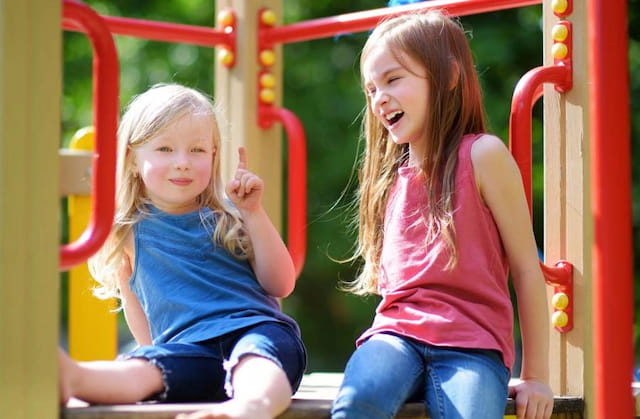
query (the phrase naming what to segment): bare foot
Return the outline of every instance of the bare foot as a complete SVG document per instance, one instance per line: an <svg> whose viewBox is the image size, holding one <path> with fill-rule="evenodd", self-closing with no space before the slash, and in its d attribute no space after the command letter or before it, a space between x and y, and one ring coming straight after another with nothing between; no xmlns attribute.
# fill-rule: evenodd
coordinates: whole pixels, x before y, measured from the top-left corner
<svg viewBox="0 0 640 419"><path fill-rule="evenodd" d="M188 414L179 414L175 419L273 419L269 411L267 404L261 401L256 400L250 401L244 400L232 399L216 405L212 408Z"/></svg>

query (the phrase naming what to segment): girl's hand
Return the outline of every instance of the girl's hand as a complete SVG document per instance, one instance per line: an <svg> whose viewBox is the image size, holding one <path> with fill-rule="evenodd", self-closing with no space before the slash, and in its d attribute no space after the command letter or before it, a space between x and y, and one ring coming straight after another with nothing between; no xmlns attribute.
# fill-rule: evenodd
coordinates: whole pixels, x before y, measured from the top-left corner
<svg viewBox="0 0 640 419"><path fill-rule="evenodd" d="M509 387L509 395L515 398L516 414L518 419L546 419L550 418L552 413L554 400L553 394L549 386L545 383L533 379L525 380L511 380Z"/></svg>
<svg viewBox="0 0 640 419"><path fill-rule="evenodd" d="M226 194L240 211L248 211L250 212L259 208L261 204L261 200L264 187L263 181L256 175L248 170L248 161L246 149L240 146L238 150L239 156L239 161L234 178L230 180L226 187Z"/></svg>

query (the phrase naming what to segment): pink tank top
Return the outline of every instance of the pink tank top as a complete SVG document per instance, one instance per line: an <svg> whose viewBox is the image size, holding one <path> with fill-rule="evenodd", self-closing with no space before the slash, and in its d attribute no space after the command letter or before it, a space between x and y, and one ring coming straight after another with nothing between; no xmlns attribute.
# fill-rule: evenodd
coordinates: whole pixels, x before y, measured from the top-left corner
<svg viewBox="0 0 640 419"><path fill-rule="evenodd" d="M454 205L455 241L458 252L458 262L454 270L443 270L449 256L439 240L426 248L424 244L426 230L420 212L425 208L426 194L423 177L415 168L401 167L386 208L383 248L381 258L381 277L377 288L382 299L377 308L373 324L357 341L358 345L375 333L391 332L434 345L441 346L498 350L502 355L504 364L510 369L514 362L513 328L513 310L508 287L508 265L497 227L489 209L482 201L477 189L471 159L471 147L480 135L465 135L459 148L456 175Z"/></svg>

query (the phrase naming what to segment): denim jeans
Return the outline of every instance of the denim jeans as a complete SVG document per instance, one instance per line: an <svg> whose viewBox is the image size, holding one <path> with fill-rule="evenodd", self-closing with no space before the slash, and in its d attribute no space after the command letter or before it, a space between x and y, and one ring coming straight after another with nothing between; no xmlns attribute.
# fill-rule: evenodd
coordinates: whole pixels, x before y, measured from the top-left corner
<svg viewBox="0 0 640 419"><path fill-rule="evenodd" d="M294 392L298 389L306 366L306 351L298 334L289 325L273 322L265 322L216 338L197 343L167 343L140 347L131 352L122 355L120 359L140 358L147 359L161 370L166 390L149 399L164 402L189 402L222 401L232 397L232 389L230 379L232 370L242 357L248 355L257 355L271 360L284 371Z"/></svg>
<svg viewBox="0 0 640 419"><path fill-rule="evenodd" d="M389 334L379 334L371 337L356 350L348 362L343 381L332 407L332 419L366 419L393 418L404 403L410 401L423 401L429 418L434 419L495 419L503 417L508 393L509 370L505 366L497 351L432 346L411 339Z"/></svg>

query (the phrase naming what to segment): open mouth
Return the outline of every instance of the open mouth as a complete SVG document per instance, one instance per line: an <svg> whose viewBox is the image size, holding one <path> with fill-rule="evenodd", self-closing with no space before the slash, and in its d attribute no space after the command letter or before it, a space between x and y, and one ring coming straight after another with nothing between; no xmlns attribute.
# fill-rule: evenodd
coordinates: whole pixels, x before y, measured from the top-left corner
<svg viewBox="0 0 640 419"><path fill-rule="evenodd" d="M388 122L389 126L393 126L395 124L403 117L404 113L405 112L399 111L395 111L385 116L386 121Z"/></svg>

